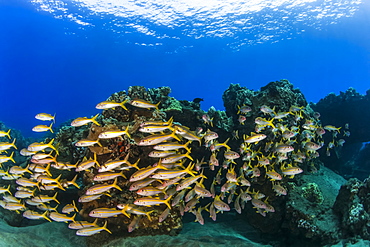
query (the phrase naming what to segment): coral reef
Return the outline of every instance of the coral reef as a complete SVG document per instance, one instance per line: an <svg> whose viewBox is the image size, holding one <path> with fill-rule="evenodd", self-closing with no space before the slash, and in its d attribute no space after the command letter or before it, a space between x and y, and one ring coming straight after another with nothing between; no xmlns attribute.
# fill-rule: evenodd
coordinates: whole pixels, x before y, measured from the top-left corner
<svg viewBox="0 0 370 247"><path fill-rule="evenodd" d="M149 89L139 86L130 86L127 91L115 92L105 101L98 104L97 109L103 109L102 113L91 118L84 117L73 120L70 126L62 126L57 132L55 138L47 138L41 143L32 143L26 148L31 154L31 167L2 173L13 180L10 187L2 186L2 193L16 194L16 183L23 186L18 190L27 195L14 204L4 200L2 206L15 215L17 211L24 211L23 216L29 220L40 219L64 222L77 221L81 229L70 226L80 236L90 236L86 240L87 246L101 246L110 241L131 236L160 235L177 235L183 227L182 217L186 212L198 222L204 224L204 215L209 216L215 221L220 212L234 211L264 233L280 234L284 231L288 243L290 234L308 239L321 244L333 243L339 239L337 219L330 209L334 203L335 192L343 182L323 167L318 158L322 149L332 151L339 139L334 135L340 127L322 125L320 117L309 107L302 93L286 80L270 83L256 92L232 83L223 95L226 111L217 111L212 107L206 112L200 109L200 100L188 101L175 99L169 96L171 89L167 87ZM5 155L3 160L7 169L14 166ZM360 207L354 207L352 212L362 212ZM330 142L324 139L330 134ZM324 224L329 218L330 224Z"/></svg>
<svg viewBox="0 0 370 247"><path fill-rule="evenodd" d="M310 105L313 110L321 114L321 120L323 124L333 124L337 126L349 126L349 129L341 129L341 134L346 136L346 145L335 147L333 152L326 154L322 151L320 159L325 163L325 165L338 172L343 176L347 178L356 177L361 180L365 179L370 172L369 153L369 147L364 146L370 141L370 130L368 126L370 125L370 115L369 111L365 110L370 108L370 90L366 91L366 95L359 94L354 88L350 88L336 96L333 92L315 104L311 103ZM327 141L331 141L329 136L325 137Z"/></svg>
<svg viewBox="0 0 370 247"><path fill-rule="evenodd" d="M343 233L343 237L351 239L354 241L361 239L370 240L370 217L369 213L370 205L370 200L368 196L370 192L370 179L368 178L363 182L355 178L350 178L346 184L342 186L337 197L335 204L333 208L334 210L339 216L341 220L341 229Z"/></svg>

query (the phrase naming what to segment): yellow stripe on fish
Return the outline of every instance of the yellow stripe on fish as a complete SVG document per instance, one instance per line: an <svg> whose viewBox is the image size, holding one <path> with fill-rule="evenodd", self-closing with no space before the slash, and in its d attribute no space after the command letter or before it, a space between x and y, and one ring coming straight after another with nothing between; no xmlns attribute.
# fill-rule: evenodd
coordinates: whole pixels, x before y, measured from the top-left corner
<svg viewBox="0 0 370 247"><path fill-rule="evenodd" d="M123 135L127 135L130 139L131 137L128 131L129 127L130 126L126 126L126 129L122 131L107 131L100 133L98 137L101 139L107 139L119 137Z"/></svg>
<svg viewBox="0 0 370 247"><path fill-rule="evenodd" d="M121 191L123 190L117 185L117 179L116 177L113 184L98 184L91 187L86 191L86 195L91 195L100 194L109 190L113 188L115 188Z"/></svg>
<svg viewBox="0 0 370 247"><path fill-rule="evenodd" d="M125 110L127 111L128 110L125 105L128 101L129 100L124 100L124 101L120 103L112 101L105 101L101 102L96 105L96 109L108 109L117 107L121 107Z"/></svg>
<svg viewBox="0 0 370 247"><path fill-rule="evenodd" d="M113 233L107 228L107 221L105 221L104 225L101 227L96 226L88 227L80 229L76 232L76 235L81 236L90 236L98 233L104 230L111 234Z"/></svg>
<svg viewBox="0 0 370 247"><path fill-rule="evenodd" d="M90 118L85 117L81 117L77 118L71 122L71 126L75 127L79 127L87 124L91 122L95 124L96 125L100 126L100 125L96 120L96 119L99 115L100 114L96 114L94 117Z"/></svg>
<svg viewBox="0 0 370 247"><path fill-rule="evenodd" d="M163 142L173 138L179 141L180 141L179 136L178 138L174 132L173 132L170 134L152 135L145 137L138 142L137 145L142 146L146 146L155 145Z"/></svg>
<svg viewBox="0 0 370 247"><path fill-rule="evenodd" d="M12 147L14 147L16 150L17 148L15 145L16 139L15 137L12 143L4 142L0 142L0 151L4 151L10 149Z"/></svg>
<svg viewBox="0 0 370 247"><path fill-rule="evenodd" d="M154 108L157 110L158 110L158 105L159 107L160 102L159 102L156 104L151 103L142 99L135 99L133 100L129 100L131 101L127 102L133 106L141 108L149 109Z"/></svg>
<svg viewBox="0 0 370 247"><path fill-rule="evenodd" d="M38 125L32 128L32 131L37 132L42 132L51 131L49 132L54 133L52 129L52 127L53 123L52 122L49 126L45 125Z"/></svg>

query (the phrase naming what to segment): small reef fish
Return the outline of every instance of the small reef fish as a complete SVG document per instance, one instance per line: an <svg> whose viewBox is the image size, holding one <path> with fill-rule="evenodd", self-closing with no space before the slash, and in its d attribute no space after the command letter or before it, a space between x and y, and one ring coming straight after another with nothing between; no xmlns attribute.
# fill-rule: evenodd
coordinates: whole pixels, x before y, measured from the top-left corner
<svg viewBox="0 0 370 247"><path fill-rule="evenodd" d="M10 134L11 129L10 128L7 132L3 131L0 130L0 137L5 137L5 136L9 138L10 139L11 139Z"/></svg>
<svg viewBox="0 0 370 247"><path fill-rule="evenodd" d="M131 105L136 107L149 109L154 108L157 110L158 110L158 107L160 103L159 101L157 104L153 104L147 101L140 99L135 99L133 100L128 101L129 105L130 103Z"/></svg>
<svg viewBox="0 0 370 247"><path fill-rule="evenodd" d="M325 130L331 131L335 131L340 132L341 127L336 127L332 125L327 125L323 127Z"/></svg>
<svg viewBox="0 0 370 247"><path fill-rule="evenodd" d="M253 110L250 108L252 107L245 105L241 106L237 106L238 108L237 114L245 114Z"/></svg>
<svg viewBox="0 0 370 247"><path fill-rule="evenodd" d="M10 160L11 161L14 163L16 163L14 159L13 158L14 152L12 152L10 156L0 155L0 164L3 163L4 163Z"/></svg>
<svg viewBox="0 0 370 247"><path fill-rule="evenodd" d="M146 146L155 145L163 142L173 138L179 141L180 141L179 136L178 138L174 132L173 132L170 134L150 135L146 137L145 137L138 142L137 145L142 146Z"/></svg>
<svg viewBox="0 0 370 247"><path fill-rule="evenodd" d="M90 211L89 215L90 217L99 218L104 218L113 217L124 213L129 217L125 211L127 209L118 210L115 208L96 208L91 211Z"/></svg>
<svg viewBox="0 0 370 247"><path fill-rule="evenodd" d="M129 100L124 100L123 102L119 103L112 101L105 101L101 102L96 105L96 109L109 109L117 107L121 107L125 110L127 111L128 110L125 105L128 101Z"/></svg>
<svg viewBox="0 0 370 247"><path fill-rule="evenodd" d="M117 185L117 179L116 177L113 184L98 184L91 187L86 191L86 195L94 195L103 193L113 188L115 188L121 191L123 190Z"/></svg>
<svg viewBox="0 0 370 247"><path fill-rule="evenodd" d="M37 132L43 132L50 131L51 133L55 133L54 132L52 129L52 127L53 123L52 122L49 126L45 125L38 125L32 128L32 131Z"/></svg>
<svg viewBox="0 0 370 247"><path fill-rule="evenodd" d="M208 114L204 114L203 116L202 114L202 120L203 120L205 124L210 125L212 128L213 126L213 121L212 123L213 119L214 118L210 118Z"/></svg>
<svg viewBox="0 0 370 247"><path fill-rule="evenodd" d="M129 126L126 126L126 129L122 131L107 131L100 133L98 137L101 139L109 139L119 137L123 135L127 135L130 139L131 137L128 131Z"/></svg>
<svg viewBox="0 0 370 247"><path fill-rule="evenodd" d="M96 114L94 117L90 118L85 117L81 117L77 118L71 122L71 126L75 127L79 127L87 124L91 122L95 124L96 125L100 126L100 125L96 120L96 119L99 115L100 114Z"/></svg>
<svg viewBox="0 0 370 247"><path fill-rule="evenodd" d="M94 140L96 141L92 140L84 139L82 140L80 140L75 143L75 146L80 147L87 147L92 146L96 144L98 144L101 148L102 146L99 141L100 140Z"/></svg>
<svg viewBox="0 0 370 247"><path fill-rule="evenodd" d="M123 172L104 172L96 174L93 179L95 181L107 181L112 180L120 176L126 179L126 177Z"/></svg>
<svg viewBox="0 0 370 247"><path fill-rule="evenodd" d="M56 212L52 212L49 214L49 218L53 220L53 221L60 222L68 222L70 221L75 222L75 218L77 214L75 214L72 216L67 216L67 215Z"/></svg>
<svg viewBox="0 0 370 247"><path fill-rule="evenodd" d="M262 140L266 138L267 136L264 134L256 134L252 132L250 137L249 135L249 137L245 135L244 138L244 142L249 143L257 143Z"/></svg>
<svg viewBox="0 0 370 247"><path fill-rule="evenodd" d="M98 233L102 231L106 231L111 234L113 233L107 228L107 221L105 221L104 225L101 227L96 226L86 227L79 229L76 233L76 235L81 236L91 236Z"/></svg>
<svg viewBox="0 0 370 247"><path fill-rule="evenodd" d="M220 211L230 211L230 209L229 205L224 202L220 199L220 195L216 195L214 199L214 200L213 204L216 209Z"/></svg>
<svg viewBox="0 0 370 247"><path fill-rule="evenodd" d="M55 122L55 118L56 114L55 113L53 117L51 114L45 113L40 113L36 115L35 118L42 121L51 121Z"/></svg>
<svg viewBox="0 0 370 247"><path fill-rule="evenodd" d="M49 143L45 144L46 143L34 143L30 144L27 148L28 151L36 152L41 151L47 148L50 148L56 151L58 150L52 145L54 141L54 139L52 139Z"/></svg>
<svg viewBox="0 0 370 247"><path fill-rule="evenodd" d="M47 217L48 211L46 211L42 214L39 213L35 211L29 210L25 210L27 211L23 212L23 217L27 218L28 219L38 220L39 219L45 219L49 221L50 222L52 221Z"/></svg>
<svg viewBox="0 0 370 247"><path fill-rule="evenodd" d="M192 142L188 141L187 143L183 144L178 143L174 142L162 143L154 146L153 149L157 150L166 151L177 150L182 148L186 149L187 152L190 152L190 148L189 150L188 145Z"/></svg>
<svg viewBox="0 0 370 247"><path fill-rule="evenodd" d="M0 142L0 152L3 151L10 149L12 147L16 149L17 149L16 144L15 146L16 139L15 137L12 143L4 142Z"/></svg>
<svg viewBox="0 0 370 247"><path fill-rule="evenodd" d="M149 197L144 197L136 199L134 202L135 205L144 206L150 206L155 205L164 204L169 208L171 209L170 201L172 197L173 196L169 196L168 198L164 200L159 198Z"/></svg>
<svg viewBox="0 0 370 247"><path fill-rule="evenodd" d="M81 221L71 222L68 226L69 229L73 229L76 230L89 227L98 227L97 223L98 219L97 217L94 221L94 222L91 223L87 221Z"/></svg>

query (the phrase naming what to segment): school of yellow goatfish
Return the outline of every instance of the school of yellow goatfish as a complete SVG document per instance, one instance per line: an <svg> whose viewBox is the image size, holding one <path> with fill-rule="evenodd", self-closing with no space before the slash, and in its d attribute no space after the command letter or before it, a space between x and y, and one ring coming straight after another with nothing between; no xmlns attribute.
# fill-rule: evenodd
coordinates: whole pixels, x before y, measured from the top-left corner
<svg viewBox="0 0 370 247"><path fill-rule="evenodd" d="M16 166L13 156L17 148L9 130L0 130L0 137L7 138L9 142L0 142L0 162L2 166L0 173L3 180L10 180L9 185L0 187L1 198L0 205L5 209L21 213L26 219L64 222L80 236L90 236L103 231L113 233L108 227L109 217L125 217L131 221L127 228L130 233L140 227L140 222L145 218L150 221L156 220L160 222L164 222L174 207L182 215L187 212L194 214L197 222L204 224L204 215L215 221L218 213L233 210L240 214L249 203L262 216L274 212L273 197L284 196L290 193L283 183L303 172L303 164L314 169L314 165L311 161L319 156L318 150L326 148L326 155L330 155L332 149L344 144L344 139L337 140L339 132L344 136L349 136L348 124L343 129L331 125L321 126L318 112L310 116L303 106L291 106L288 112L276 112L274 108L264 105L259 108L258 116L254 120L254 132L240 135L237 130L224 140L219 140L218 133L211 130L215 127L213 121L206 113L201 118L207 128L192 130L176 122L172 117L165 120L153 120L149 118L135 123L136 129L129 122L123 129L109 129L98 134L97 139L82 139L73 144L79 148L103 147L109 142L117 142L125 140L136 146L150 149L148 156L158 161L152 164L145 164L137 157L129 152L101 163L100 154L91 151L91 156L75 164L58 161L58 146L53 139L46 142L34 143L19 151L21 155L30 157L27 167ZM134 201L116 204L112 207L97 207L88 212L89 219L83 218L79 213L84 204L110 196L112 191L119 194L123 189L121 183L126 182L130 192L136 193ZM122 102L106 101L97 104L96 108L104 110L121 108L125 111L137 108L142 111L159 112L159 105L140 99L128 99ZM83 191L77 202L73 201L61 207L58 197L69 187L75 187ZM32 131L40 132L53 131L55 116L45 113L39 113L35 118L41 121L49 121L50 125L36 125ZM104 127L97 115L91 118L79 117L72 121L71 126L76 127L87 125ZM244 105L237 108L239 127L243 127L253 108ZM85 172L93 174L93 183L89 186L80 187L76 180ZM257 190L253 185L262 180L273 191L273 195L267 196L265 191ZM56 170L75 171L75 177L69 181L63 178L62 174L54 176ZM203 147L203 159L196 159L192 156L194 147ZM330 143L324 144L324 134L333 136ZM238 150L232 150L229 145L231 141L238 144Z"/></svg>

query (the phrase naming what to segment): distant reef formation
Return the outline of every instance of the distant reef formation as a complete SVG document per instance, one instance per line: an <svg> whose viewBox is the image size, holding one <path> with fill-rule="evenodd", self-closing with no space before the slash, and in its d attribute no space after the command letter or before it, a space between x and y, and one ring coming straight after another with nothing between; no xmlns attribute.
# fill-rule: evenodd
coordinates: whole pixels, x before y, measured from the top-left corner
<svg viewBox="0 0 370 247"><path fill-rule="evenodd" d="M192 235L183 235L184 222L196 221L205 228L220 223L230 226L237 222L237 233L225 234L228 240L216 239L208 244L239 244L249 225L261 234L250 246L266 245L285 246L298 245L319 246L370 239L369 224L368 176L370 172L369 146L365 142L370 141L369 122L369 94L362 96L351 89L337 96L331 94L316 104L308 104L303 94L287 80L280 80L269 84L256 91L232 83L222 95L226 111L219 111L212 107L207 112L201 109L201 98L190 101L176 99L170 96L170 87L148 88L133 85L126 90L114 93L105 101L96 106L103 112L91 118L81 117L63 124L55 131L55 135L48 134L43 140L26 140L18 133L0 124L2 176L0 190L4 197L0 204L2 219L12 227L23 227L22 235L29 228L36 232L38 224L52 224L51 229L59 229L55 222L68 222L69 231L65 225L66 243L75 242L82 246L114 246L118 243L134 243L126 239L134 236L145 245L150 246L149 234L159 241L171 242L167 235L172 236L173 245L190 241L195 244L203 245L205 241L198 226L199 235L187 229ZM361 170L368 171L363 178L346 180L341 176L355 177Z"/></svg>
<svg viewBox="0 0 370 247"><path fill-rule="evenodd" d="M370 114L370 90L367 91L365 95L361 95L353 88L349 88L348 90L337 95L331 93L321 100L316 104L311 103L310 107L321 114L321 120L324 125L330 123L339 126L349 125L349 135L346 139L346 144L342 147L337 147L330 157L326 155L320 158L326 165L346 178L356 177L362 180L366 179L370 171Z"/></svg>

